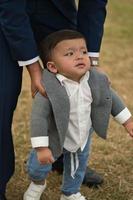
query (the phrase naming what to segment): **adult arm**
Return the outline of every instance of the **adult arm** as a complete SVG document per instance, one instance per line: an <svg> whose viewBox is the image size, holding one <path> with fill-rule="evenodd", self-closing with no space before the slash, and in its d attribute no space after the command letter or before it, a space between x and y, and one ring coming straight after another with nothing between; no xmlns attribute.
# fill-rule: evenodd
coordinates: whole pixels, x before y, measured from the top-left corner
<svg viewBox="0 0 133 200"><path fill-rule="evenodd" d="M89 55L91 59L92 63L94 66L98 65L99 52L100 50L103 34L104 28L104 24L106 16L106 8L107 0L80 0L79 2L78 13L78 17L77 21L78 25L78 30L83 33L85 37L87 42L87 46L89 51Z"/></svg>
<svg viewBox="0 0 133 200"><path fill-rule="evenodd" d="M31 27L29 21L29 19L26 13L26 1L24 0L0 0L0 27L2 32L4 36L11 54L13 60L17 61L20 66L24 66L25 65L29 66L28 70L30 74L32 83L33 93L37 90L43 94L44 94L44 90L41 84L41 68L39 63L38 60L39 59L36 45Z"/></svg>
<svg viewBox="0 0 133 200"><path fill-rule="evenodd" d="M13 59L17 61L18 61L19 65L22 66L24 65L26 61L31 60L39 55L38 54L36 44L34 40L33 34L29 21L29 19L26 13L26 1L24 0L0 0L0 23L1 29L4 35L10 50Z"/></svg>

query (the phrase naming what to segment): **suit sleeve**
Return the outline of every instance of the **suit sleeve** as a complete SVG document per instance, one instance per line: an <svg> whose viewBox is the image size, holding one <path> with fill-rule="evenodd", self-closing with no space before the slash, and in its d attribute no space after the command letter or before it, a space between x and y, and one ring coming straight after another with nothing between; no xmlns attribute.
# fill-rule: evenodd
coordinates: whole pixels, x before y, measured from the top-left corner
<svg viewBox="0 0 133 200"><path fill-rule="evenodd" d="M26 13L26 1L24 0L0 0L0 28L6 40L7 44L8 45L13 59L17 61L25 61L30 60L38 56L37 48L36 45L31 27L29 21L29 19Z"/></svg>
<svg viewBox="0 0 133 200"><path fill-rule="evenodd" d="M78 30L83 33L86 38L87 41L88 51L94 53L98 53L100 50L101 43L103 35L104 25L105 20L106 16L106 8L107 0L81 0L79 1L78 16L77 22L78 24Z"/></svg>
<svg viewBox="0 0 133 200"><path fill-rule="evenodd" d="M121 124L125 123L131 116L131 114L127 107L125 106L122 100L118 95L113 89L111 89L112 97L112 106L111 113L116 120Z"/></svg>
<svg viewBox="0 0 133 200"><path fill-rule="evenodd" d="M51 107L48 99L42 96L41 94L37 93L34 100L33 101L31 117L31 143L33 148L37 147L48 146L49 146L48 134L48 130L49 118L51 111Z"/></svg>

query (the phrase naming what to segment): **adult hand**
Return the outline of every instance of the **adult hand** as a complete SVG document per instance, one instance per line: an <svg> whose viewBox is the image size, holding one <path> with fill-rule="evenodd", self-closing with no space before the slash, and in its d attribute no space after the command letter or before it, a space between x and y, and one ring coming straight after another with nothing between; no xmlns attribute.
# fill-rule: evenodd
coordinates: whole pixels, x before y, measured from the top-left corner
<svg viewBox="0 0 133 200"><path fill-rule="evenodd" d="M32 97L34 98L37 92L38 92L42 95L46 97L47 96L46 93L45 89L41 82L42 78L42 69L39 62L38 61L34 63L27 66L27 69L30 75L31 81L31 89Z"/></svg>

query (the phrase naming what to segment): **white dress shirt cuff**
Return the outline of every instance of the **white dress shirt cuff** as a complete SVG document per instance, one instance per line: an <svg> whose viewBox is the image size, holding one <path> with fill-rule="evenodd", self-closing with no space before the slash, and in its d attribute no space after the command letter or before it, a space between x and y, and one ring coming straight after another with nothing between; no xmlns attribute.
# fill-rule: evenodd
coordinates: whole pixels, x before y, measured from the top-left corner
<svg viewBox="0 0 133 200"><path fill-rule="evenodd" d="M119 114L115 116L115 119L121 124L125 123L131 116L131 114L127 107L126 108L122 110Z"/></svg>
<svg viewBox="0 0 133 200"><path fill-rule="evenodd" d="M26 66L31 64L34 63L39 60L39 56L38 56L34 58L26 61L18 61L19 66Z"/></svg>
<svg viewBox="0 0 133 200"><path fill-rule="evenodd" d="M40 147L48 147L49 145L49 140L48 136L42 136L38 137L32 137L31 139L31 143L33 148Z"/></svg>
<svg viewBox="0 0 133 200"><path fill-rule="evenodd" d="M99 57L99 52L88 52L88 55L91 57Z"/></svg>

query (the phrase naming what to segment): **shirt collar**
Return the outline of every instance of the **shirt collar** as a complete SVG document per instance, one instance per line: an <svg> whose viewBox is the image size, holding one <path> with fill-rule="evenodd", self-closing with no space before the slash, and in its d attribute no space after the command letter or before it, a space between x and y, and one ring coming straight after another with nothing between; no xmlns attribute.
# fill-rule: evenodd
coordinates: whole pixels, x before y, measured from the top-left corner
<svg viewBox="0 0 133 200"><path fill-rule="evenodd" d="M56 74L56 78L60 81L61 85L65 85L64 84L65 81L69 81L71 83L77 83L77 82L70 79L58 73ZM81 83L85 81L88 81L89 80L90 72L88 71L84 74L85 75L81 77L80 82Z"/></svg>

